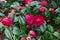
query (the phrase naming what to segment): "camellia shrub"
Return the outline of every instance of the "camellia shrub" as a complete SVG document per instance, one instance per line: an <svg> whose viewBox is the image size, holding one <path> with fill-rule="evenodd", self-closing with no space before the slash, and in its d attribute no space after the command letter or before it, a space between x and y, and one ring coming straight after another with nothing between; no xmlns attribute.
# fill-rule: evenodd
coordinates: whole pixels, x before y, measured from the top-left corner
<svg viewBox="0 0 60 40"><path fill-rule="evenodd" d="M0 0L0 40L60 40L60 0Z"/></svg>

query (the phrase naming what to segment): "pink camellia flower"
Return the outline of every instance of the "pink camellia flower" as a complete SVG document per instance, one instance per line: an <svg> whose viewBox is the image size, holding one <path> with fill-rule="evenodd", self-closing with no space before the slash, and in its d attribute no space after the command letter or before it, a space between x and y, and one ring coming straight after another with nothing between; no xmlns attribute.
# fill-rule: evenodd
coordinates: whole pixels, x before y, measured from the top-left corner
<svg viewBox="0 0 60 40"><path fill-rule="evenodd" d="M32 0L24 0L24 3L27 7L28 4L32 2Z"/></svg>
<svg viewBox="0 0 60 40"><path fill-rule="evenodd" d="M20 6L19 5L18 10L22 10L22 6Z"/></svg>
<svg viewBox="0 0 60 40"><path fill-rule="evenodd" d="M50 8L49 10L52 14L53 12L54 14L55 10L54 8Z"/></svg>
<svg viewBox="0 0 60 40"><path fill-rule="evenodd" d="M27 40L32 40L31 37L27 37Z"/></svg>
<svg viewBox="0 0 60 40"><path fill-rule="evenodd" d="M26 38L22 37L21 40L26 40Z"/></svg>
<svg viewBox="0 0 60 40"><path fill-rule="evenodd" d="M60 29L58 30L56 31L60 33Z"/></svg>
<svg viewBox="0 0 60 40"><path fill-rule="evenodd" d="M25 17L25 22L26 20L27 24L31 25L32 24L34 20L34 16L31 14L27 14Z"/></svg>
<svg viewBox="0 0 60 40"><path fill-rule="evenodd" d="M13 8L11 12L14 14L16 14L16 10L14 9Z"/></svg>
<svg viewBox="0 0 60 40"><path fill-rule="evenodd" d="M45 12L45 8L43 7L42 7L38 10L43 13Z"/></svg>
<svg viewBox="0 0 60 40"><path fill-rule="evenodd" d="M12 25L12 19L7 17L5 17L2 19L2 23L4 26L8 26L7 27Z"/></svg>
<svg viewBox="0 0 60 40"><path fill-rule="evenodd" d="M43 24L45 20L45 18L44 17L40 15L36 15L34 19L33 25L34 23L35 26L39 26L43 25Z"/></svg>
<svg viewBox="0 0 60 40"><path fill-rule="evenodd" d="M46 1L42 1L41 4L42 6L46 6L47 4L47 2Z"/></svg>
<svg viewBox="0 0 60 40"><path fill-rule="evenodd" d="M32 37L36 37L36 35L35 31L31 30L29 33L30 36Z"/></svg>
<svg viewBox="0 0 60 40"><path fill-rule="evenodd" d="M1 0L1 1L6 3L8 1L6 0Z"/></svg>

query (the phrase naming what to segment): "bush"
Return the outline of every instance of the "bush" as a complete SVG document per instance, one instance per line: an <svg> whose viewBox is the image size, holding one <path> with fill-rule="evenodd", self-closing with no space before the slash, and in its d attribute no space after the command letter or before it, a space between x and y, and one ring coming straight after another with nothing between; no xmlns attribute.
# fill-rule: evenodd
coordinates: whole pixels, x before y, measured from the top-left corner
<svg viewBox="0 0 60 40"><path fill-rule="evenodd" d="M0 39L3 40L60 40L60 0L0 0Z"/></svg>

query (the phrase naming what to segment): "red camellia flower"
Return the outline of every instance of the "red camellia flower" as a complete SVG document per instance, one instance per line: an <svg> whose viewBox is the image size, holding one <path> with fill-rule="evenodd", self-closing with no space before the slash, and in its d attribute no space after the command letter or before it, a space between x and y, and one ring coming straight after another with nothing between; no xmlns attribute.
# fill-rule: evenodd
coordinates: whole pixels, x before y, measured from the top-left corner
<svg viewBox="0 0 60 40"><path fill-rule="evenodd" d="M47 2L46 1L42 1L41 4L42 6L46 6Z"/></svg>
<svg viewBox="0 0 60 40"><path fill-rule="evenodd" d="M49 10L52 14L53 12L54 14L55 10L54 8L50 8Z"/></svg>
<svg viewBox="0 0 60 40"><path fill-rule="evenodd" d="M36 34L32 29L29 33L30 36L32 37L36 37Z"/></svg>
<svg viewBox="0 0 60 40"><path fill-rule="evenodd" d="M6 10L4 13L6 17L7 16L9 15L9 11Z"/></svg>
<svg viewBox="0 0 60 40"><path fill-rule="evenodd" d="M40 26L43 25L43 24L45 20L45 18L44 17L40 15L36 15L34 18L34 22L32 23L36 26Z"/></svg>
<svg viewBox="0 0 60 40"><path fill-rule="evenodd" d="M31 29L31 25L27 25L27 29L30 30Z"/></svg>
<svg viewBox="0 0 60 40"><path fill-rule="evenodd" d="M16 14L16 10L14 9L13 8L11 12L14 14Z"/></svg>
<svg viewBox="0 0 60 40"><path fill-rule="evenodd" d="M22 37L21 40L26 40L26 38Z"/></svg>
<svg viewBox="0 0 60 40"><path fill-rule="evenodd" d="M43 13L45 12L45 8L43 7L42 7L38 10Z"/></svg>
<svg viewBox="0 0 60 40"><path fill-rule="evenodd" d="M7 17L4 17L2 20L2 24L4 24L4 26L11 26L12 24L12 19Z"/></svg>
<svg viewBox="0 0 60 40"><path fill-rule="evenodd" d="M27 14L25 17L25 22L26 20L27 24L31 25L32 24L34 20L34 16L31 14Z"/></svg>
<svg viewBox="0 0 60 40"><path fill-rule="evenodd" d="M33 1L31 0L24 0L24 2L26 6Z"/></svg>
<svg viewBox="0 0 60 40"><path fill-rule="evenodd" d="M32 40L31 37L27 37L27 40Z"/></svg>

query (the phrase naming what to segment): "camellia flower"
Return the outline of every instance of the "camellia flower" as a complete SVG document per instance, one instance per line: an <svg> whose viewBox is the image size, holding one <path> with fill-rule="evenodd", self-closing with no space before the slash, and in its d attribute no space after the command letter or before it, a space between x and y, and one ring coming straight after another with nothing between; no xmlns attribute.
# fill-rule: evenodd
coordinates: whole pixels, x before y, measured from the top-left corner
<svg viewBox="0 0 60 40"><path fill-rule="evenodd" d="M47 2L46 1L42 1L41 4L42 6L46 6L47 4Z"/></svg>
<svg viewBox="0 0 60 40"><path fill-rule="evenodd" d="M26 38L22 37L21 40L26 40Z"/></svg>
<svg viewBox="0 0 60 40"><path fill-rule="evenodd" d="M50 8L49 10L52 14L53 12L54 14L55 10L54 8Z"/></svg>
<svg viewBox="0 0 60 40"><path fill-rule="evenodd" d="M27 37L27 40L32 40L31 37Z"/></svg>
<svg viewBox="0 0 60 40"><path fill-rule="evenodd" d="M29 30L29 36L34 37L36 37L36 35L35 31L31 30L30 32Z"/></svg>
<svg viewBox="0 0 60 40"><path fill-rule="evenodd" d="M24 3L27 7L28 4L32 2L32 0L24 0Z"/></svg>
<svg viewBox="0 0 60 40"><path fill-rule="evenodd" d="M6 3L8 1L6 0L0 0L1 1Z"/></svg>
<svg viewBox="0 0 60 40"><path fill-rule="evenodd" d="M56 31L60 33L60 29L58 30Z"/></svg>
<svg viewBox="0 0 60 40"><path fill-rule="evenodd" d="M25 22L26 20L27 24L31 25L32 24L34 20L34 16L31 14L27 14L25 17Z"/></svg>
<svg viewBox="0 0 60 40"><path fill-rule="evenodd" d="M14 9L13 9L10 11L14 14L16 14L16 10Z"/></svg>
<svg viewBox="0 0 60 40"><path fill-rule="evenodd" d="M18 10L22 10L22 6L20 6L19 5Z"/></svg>
<svg viewBox="0 0 60 40"><path fill-rule="evenodd" d="M36 15L34 18L34 22L32 23L36 26L40 26L43 25L43 24L45 20L45 18L44 17L40 15Z"/></svg>
<svg viewBox="0 0 60 40"><path fill-rule="evenodd" d="M43 13L45 12L45 8L43 7L42 7L38 10Z"/></svg>
<svg viewBox="0 0 60 40"><path fill-rule="evenodd" d="M4 26L8 26L7 27L12 25L12 19L7 17L5 17L2 19L2 23Z"/></svg>

